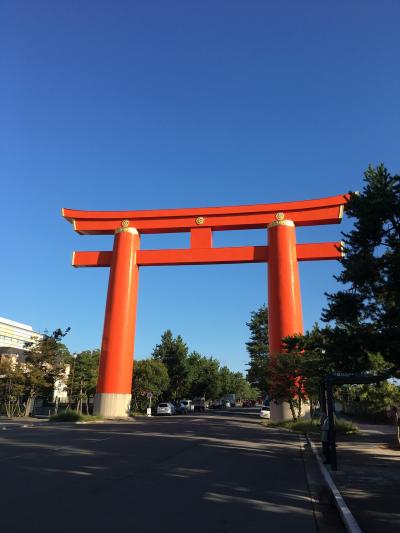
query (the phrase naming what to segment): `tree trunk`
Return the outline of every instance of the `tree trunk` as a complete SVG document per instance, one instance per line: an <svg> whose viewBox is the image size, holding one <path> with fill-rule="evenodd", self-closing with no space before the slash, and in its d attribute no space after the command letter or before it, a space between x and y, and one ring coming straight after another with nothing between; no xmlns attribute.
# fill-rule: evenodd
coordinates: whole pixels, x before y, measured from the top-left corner
<svg viewBox="0 0 400 533"><path fill-rule="evenodd" d="M24 415L25 417L30 416L31 413L33 408L33 404L35 396L35 394L31 391L26 403Z"/></svg>
<svg viewBox="0 0 400 533"><path fill-rule="evenodd" d="M87 394L86 397L85 403L86 407L86 414L89 415L89 399Z"/></svg>
<svg viewBox="0 0 400 533"><path fill-rule="evenodd" d="M295 411L295 408L294 403L292 398L290 398L288 404L289 402L289 405L292 416L293 421L296 421L297 419Z"/></svg>

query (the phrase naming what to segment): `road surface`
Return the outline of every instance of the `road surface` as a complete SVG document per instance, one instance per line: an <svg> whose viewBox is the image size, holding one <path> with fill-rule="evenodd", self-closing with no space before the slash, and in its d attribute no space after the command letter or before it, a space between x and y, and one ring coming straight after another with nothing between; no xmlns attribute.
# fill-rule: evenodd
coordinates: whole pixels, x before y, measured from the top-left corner
<svg viewBox="0 0 400 533"><path fill-rule="evenodd" d="M280 532L312 533L317 532L299 436L288 432L263 426L256 410L243 408L164 418L138 418L132 422L73 425L55 423L23 424L0 424L0 457L2 474L0 528L3 533L78 533L82 532L199 533L269 533Z"/></svg>

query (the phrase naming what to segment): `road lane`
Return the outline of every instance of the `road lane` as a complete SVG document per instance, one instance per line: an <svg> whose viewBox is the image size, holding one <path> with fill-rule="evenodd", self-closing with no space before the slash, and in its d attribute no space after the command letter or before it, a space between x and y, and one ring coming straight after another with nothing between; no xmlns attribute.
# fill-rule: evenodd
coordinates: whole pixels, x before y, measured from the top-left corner
<svg viewBox="0 0 400 533"><path fill-rule="evenodd" d="M19 533L27 531L78 533L85 531L108 532L138 531L142 533L165 532L265 533L291 531L312 533L316 530L298 436L287 432L263 427L254 410L233 409L204 414L166 418L138 418L136 422L92 425L48 425L1 432L0 437L0 458L3 480L1 491L2 513L2 532Z"/></svg>

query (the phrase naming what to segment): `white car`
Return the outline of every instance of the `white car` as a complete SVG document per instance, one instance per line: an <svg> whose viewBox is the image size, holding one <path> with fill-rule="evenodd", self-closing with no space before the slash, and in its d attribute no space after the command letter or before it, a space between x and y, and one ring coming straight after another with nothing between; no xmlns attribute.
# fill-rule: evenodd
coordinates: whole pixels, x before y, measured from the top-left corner
<svg viewBox="0 0 400 533"><path fill-rule="evenodd" d="M176 412L174 405L170 403L166 402L164 403L160 403L157 407L157 415L174 415Z"/></svg>
<svg viewBox="0 0 400 533"><path fill-rule="evenodd" d="M259 414L261 418L270 419L270 407L268 406L262 406Z"/></svg>

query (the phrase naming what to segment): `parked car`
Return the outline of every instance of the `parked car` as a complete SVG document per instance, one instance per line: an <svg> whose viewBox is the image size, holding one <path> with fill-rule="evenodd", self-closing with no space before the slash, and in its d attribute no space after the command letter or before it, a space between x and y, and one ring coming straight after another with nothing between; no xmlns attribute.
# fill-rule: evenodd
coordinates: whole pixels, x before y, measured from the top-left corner
<svg viewBox="0 0 400 533"><path fill-rule="evenodd" d="M178 410L184 414L194 412L194 405L192 401L193 400L181 400L180 405L180 409Z"/></svg>
<svg viewBox="0 0 400 533"><path fill-rule="evenodd" d="M271 419L270 418L270 407L268 406L262 406L259 413L261 418Z"/></svg>
<svg viewBox="0 0 400 533"><path fill-rule="evenodd" d="M164 402L158 404L156 412L157 415L172 415L176 414L176 410L174 405L168 402Z"/></svg>
<svg viewBox="0 0 400 533"><path fill-rule="evenodd" d="M224 401L223 402L223 407L226 408L230 408L231 406L231 405L230 401L226 400Z"/></svg>

